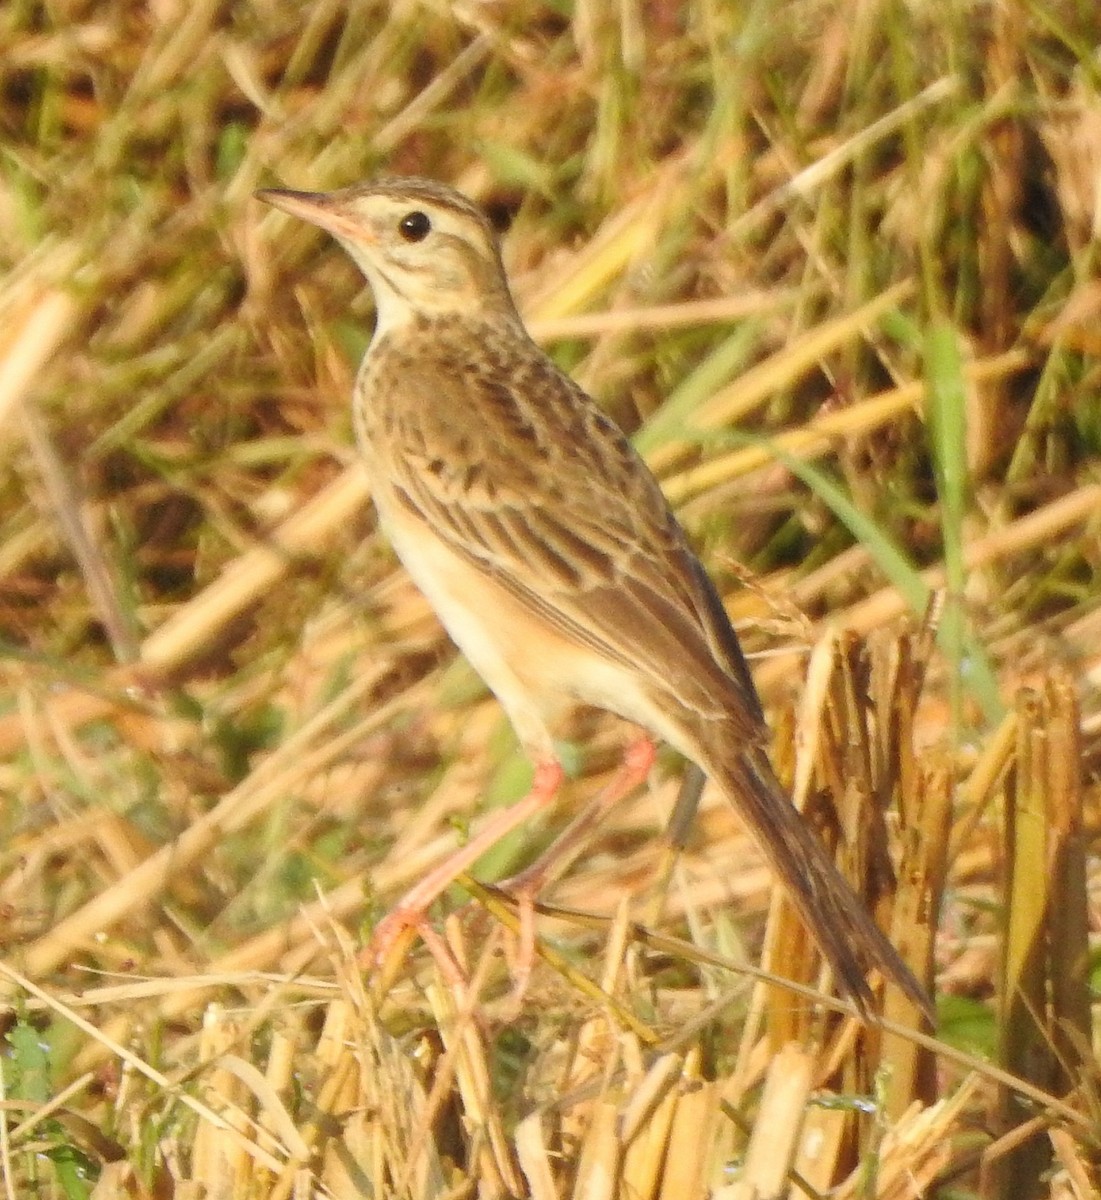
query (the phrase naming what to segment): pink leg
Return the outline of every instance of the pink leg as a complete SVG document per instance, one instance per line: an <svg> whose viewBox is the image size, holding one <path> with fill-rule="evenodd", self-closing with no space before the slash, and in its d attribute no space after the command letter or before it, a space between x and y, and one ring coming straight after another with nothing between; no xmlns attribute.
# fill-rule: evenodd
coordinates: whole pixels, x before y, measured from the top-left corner
<svg viewBox="0 0 1101 1200"><path fill-rule="evenodd" d="M406 893L376 927L370 943L361 958L372 965L381 963L403 930L414 927L423 933L428 928L425 914L427 909L456 878L503 837L542 810L553 801L564 777L562 769L556 761L537 764L531 791L522 799L507 809L497 814L463 847L432 870Z"/></svg>
<svg viewBox="0 0 1101 1200"><path fill-rule="evenodd" d="M534 915L535 897L546 883L553 869L564 870L581 847L590 832L612 808L646 780L656 758L655 746L649 738L641 737L629 747L619 770L608 785L534 863L499 886L513 896L517 904L520 929L520 942L513 994L517 1001L523 996L534 964L535 950Z"/></svg>
<svg viewBox="0 0 1101 1200"><path fill-rule="evenodd" d="M656 748L649 738L641 737L630 746L618 771L610 782L537 860L521 872L500 884L501 889L516 895L526 894L532 897L544 886L554 868L565 869L590 832L614 806L631 793L647 779L656 757Z"/></svg>

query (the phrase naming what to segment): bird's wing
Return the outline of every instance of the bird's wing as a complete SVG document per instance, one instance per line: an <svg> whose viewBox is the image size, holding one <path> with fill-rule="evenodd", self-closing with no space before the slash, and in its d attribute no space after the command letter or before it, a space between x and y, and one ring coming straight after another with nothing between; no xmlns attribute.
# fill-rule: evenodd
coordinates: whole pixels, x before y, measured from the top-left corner
<svg viewBox="0 0 1101 1200"><path fill-rule="evenodd" d="M474 373L431 374L432 390L421 391L414 364L405 363L409 392L434 395L430 410L409 411L389 429L393 497L447 545L515 595L559 633L613 661L638 669L658 690L674 690L703 717L746 713L746 736L758 737L761 708L734 632L715 589L690 548L656 481L619 430L579 388L532 347L532 355L506 385L499 376Z"/></svg>

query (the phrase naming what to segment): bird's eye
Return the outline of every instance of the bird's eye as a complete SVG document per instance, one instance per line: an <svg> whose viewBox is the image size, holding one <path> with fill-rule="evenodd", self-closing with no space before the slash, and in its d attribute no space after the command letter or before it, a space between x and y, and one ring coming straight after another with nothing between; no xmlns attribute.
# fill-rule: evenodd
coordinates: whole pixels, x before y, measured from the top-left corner
<svg viewBox="0 0 1101 1200"><path fill-rule="evenodd" d="M429 218L423 211L415 210L404 215L399 223L398 228L400 235L407 241L413 243L422 241L431 230L431 222Z"/></svg>

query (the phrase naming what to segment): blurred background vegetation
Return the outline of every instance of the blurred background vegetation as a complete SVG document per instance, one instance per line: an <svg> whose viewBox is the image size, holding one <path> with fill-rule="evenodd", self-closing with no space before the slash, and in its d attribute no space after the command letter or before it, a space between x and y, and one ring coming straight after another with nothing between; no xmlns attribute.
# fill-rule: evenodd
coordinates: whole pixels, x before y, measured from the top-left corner
<svg viewBox="0 0 1101 1200"><path fill-rule="evenodd" d="M805 727L807 653L841 627L871 640L855 686L882 679L882 655L941 597L939 647L913 688L908 751L956 805L932 899L943 920L935 968L946 1040L1064 1097L1061 1110L945 1066L914 1087L924 1142L896 1104L878 1125L846 1110L832 1159L800 1177L823 1189L875 1154L932 1194L1085 1195L1098 1127L1088 999L1059 1000L1060 979L1086 985L1101 737L1101 290L1101 16L1093 2L901 4L901 0L516 3L14 0L0 9L0 890L8 1016L0 1157L10 1195L179 1195L582 1194L608 1138L592 1093L543 1122L547 1175L523 1117L557 1091L652 1068L607 1040L606 1011L554 975L509 1016L506 986L479 1000L480 1051L455 1049L446 989L418 950L390 999L366 995L347 943L487 805L521 793L527 770L497 709L454 653L377 533L350 439L349 390L371 329L371 300L355 267L324 237L251 199L262 185L324 190L387 172L431 175L476 196L507 231L504 257L534 336L637 438L713 572L749 651L779 738ZM693 1089L669 1104L712 1106L652 1135L662 1164L632 1194L703 1195L744 1168L772 1053L742 1000L678 1059ZM714 952L756 956L769 878L726 810L706 799L664 913L669 926ZM622 898L654 891L677 772L670 759L656 788L615 815L554 898L608 916ZM709 970L609 975L604 938L582 958L662 1035L700 1014L720 988ZM614 722L583 713L562 736L580 799L604 777L624 736ZM809 1086L874 1090L882 1045L849 1077L838 1024L804 1027ZM372 1166L338 1173L318 1094L363 1113ZM1034 943L1013 946L1013 878L1027 929L1048 929L1024 1036L1005 996ZM1075 868L1055 871L1045 796L1068 796ZM346 1097L348 1044L387 1086ZM503 848L483 873L507 873L541 831ZM893 772L877 764L870 788L899 800ZM626 1133L608 1151L625 1178ZM297 1065L273 1067L283 1037ZM267 1071L267 1091L240 1064Z"/></svg>

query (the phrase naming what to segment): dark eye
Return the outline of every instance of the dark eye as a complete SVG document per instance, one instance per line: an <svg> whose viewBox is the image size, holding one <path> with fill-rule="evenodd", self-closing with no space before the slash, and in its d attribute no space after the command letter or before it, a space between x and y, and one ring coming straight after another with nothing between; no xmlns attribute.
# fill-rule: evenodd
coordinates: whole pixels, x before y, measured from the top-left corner
<svg viewBox="0 0 1101 1200"><path fill-rule="evenodd" d="M398 228L401 235L406 241L413 243L422 241L431 230L431 223L429 218L423 211L414 210L401 218Z"/></svg>

